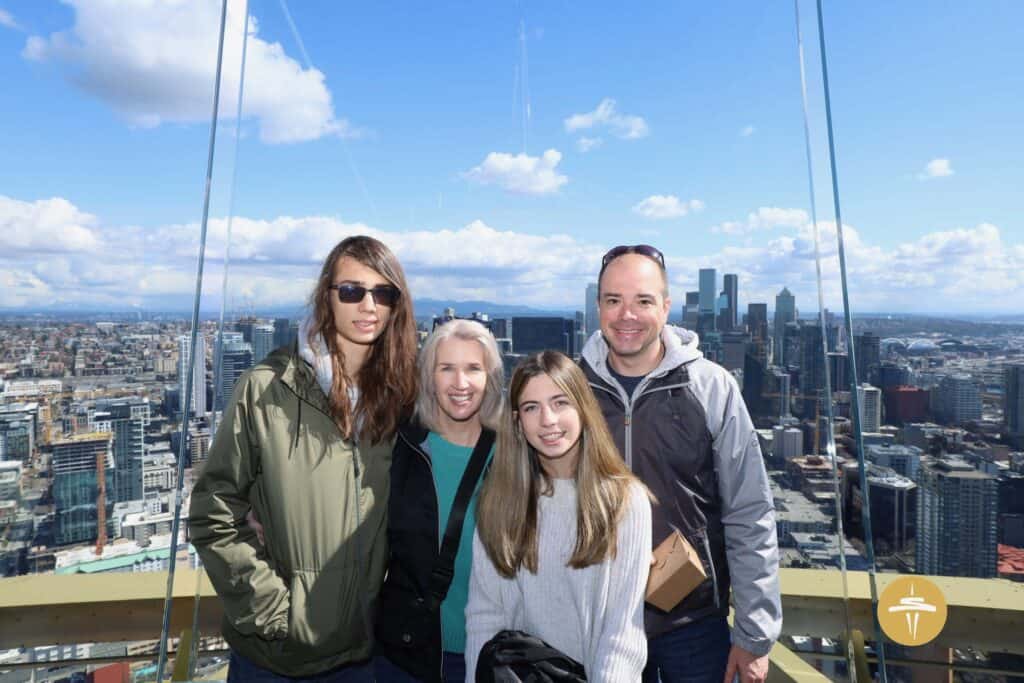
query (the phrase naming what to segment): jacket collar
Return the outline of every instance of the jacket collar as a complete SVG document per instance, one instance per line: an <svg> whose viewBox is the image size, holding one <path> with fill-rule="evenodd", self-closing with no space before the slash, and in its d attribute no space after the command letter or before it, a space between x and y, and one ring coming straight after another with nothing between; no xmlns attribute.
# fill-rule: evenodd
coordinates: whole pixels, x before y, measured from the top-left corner
<svg viewBox="0 0 1024 683"><path fill-rule="evenodd" d="M263 363L271 367L276 377L300 399L310 404L327 415L331 414L328 398L319 385L312 369L308 363L299 356L296 344L289 349L282 348L276 351L266 358Z"/></svg>
<svg viewBox="0 0 1024 683"><path fill-rule="evenodd" d="M666 349L665 355L658 366L646 376L650 379L655 379L665 375L682 365L703 357L703 353L698 349L699 339L696 333L680 327L665 325L662 330L661 337ZM597 376L611 386L615 387L619 384L614 380L609 369L607 360L609 351L608 345L599 329L589 338L582 352L582 357Z"/></svg>

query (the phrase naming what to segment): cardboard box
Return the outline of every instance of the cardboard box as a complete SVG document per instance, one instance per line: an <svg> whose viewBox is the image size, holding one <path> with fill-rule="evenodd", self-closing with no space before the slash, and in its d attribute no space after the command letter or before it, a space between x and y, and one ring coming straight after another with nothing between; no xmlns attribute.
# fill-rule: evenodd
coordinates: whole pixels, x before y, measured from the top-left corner
<svg viewBox="0 0 1024 683"><path fill-rule="evenodd" d="M670 611L708 577L696 551L678 531L674 531L654 550L655 562L651 568L647 587L646 602L664 611Z"/></svg>

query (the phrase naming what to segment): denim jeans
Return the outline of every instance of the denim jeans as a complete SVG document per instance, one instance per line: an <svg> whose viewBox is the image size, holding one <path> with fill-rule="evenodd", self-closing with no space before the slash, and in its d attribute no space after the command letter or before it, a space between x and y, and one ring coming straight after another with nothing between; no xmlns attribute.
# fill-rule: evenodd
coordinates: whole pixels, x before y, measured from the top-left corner
<svg viewBox="0 0 1024 683"><path fill-rule="evenodd" d="M294 677L284 676L260 667L232 650L230 658L227 683L374 683L374 674L372 662L368 661L349 665L320 674L306 677Z"/></svg>
<svg viewBox="0 0 1024 683"><path fill-rule="evenodd" d="M648 640L648 659L643 675L643 683L721 683L724 679L731 643L730 631L725 617L714 616L699 620Z"/></svg>
<svg viewBox="0 0 1024 683"><path fill-rule="evenodd" d="M419 680L394 664L387 657L379 656L374 659L374 665L377 683L419 683ZM466 667L465 658L462 653L455 653L443 651L442 670L443 679L445 683L464 683L466 676Z"/></svg>

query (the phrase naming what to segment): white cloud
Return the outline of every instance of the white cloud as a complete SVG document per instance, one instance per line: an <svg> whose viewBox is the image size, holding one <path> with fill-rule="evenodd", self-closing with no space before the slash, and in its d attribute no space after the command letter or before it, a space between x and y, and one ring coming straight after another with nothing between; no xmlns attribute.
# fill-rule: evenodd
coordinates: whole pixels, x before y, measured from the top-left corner
<svg viewBox="0 0 1024 683"><path fill-rule="evenodd" d="M607 129L613 134L622 139L632 140L646 137L649 133L649 128L645 120L639 116L622 114L617 111L617 104L615 100L610 98L604 98L594 111L581 114L574 114L564 120L564 125L567 132L572 133L582 130L599 129Z"/></svg>
<svg viewBox="0 0 1024 683"><path fill-rule="evenodd" d="M918 176L920 180L925 180L935 178L952 176L954 172L949 159L941 158L937 158L930 161L925 167L924 171Z"/></svg>
<svg viewBox="0 0 1024 683"><path fill-rule="evenodd" d="M302 306L324 256L338 240L353 234L371 234L388 244L401 260L416 298L478 299L543 307L579 307L586 284L595 278L601 256L610 245L551 231L542 235L495 227L478 219L451 229L406 231L386 230L329 216L280 217L269 219L236 218L233 224L232 253L228 300L229 306ZM47 305L185 310L191 303L199 227L196 223L148 228L112 226L62 198L28 202L0 197L0 308L21 308ZM852 307L857 312L907 311L930 312L1020 312L1019 292L1024 291L1024 245L1019 232L983 223L973 226L933 231L884 249L870 242L854 226L844 225ZM791 288L803 310L814 310L817 304L812 225L804 221L783 232L754 232L744 244L730 244L713 253L665 252L676 300L695 285L697 269L708 266L739 275L742 301L771 301L783 285ZM203 304L206 309L218 306L226 235L226 219L210 220ZM834 223L820 222L826 304L834 310L841 306ZM800 219L795 209L751 212L763 221Z"/></svg>
<svg viewBox="0 0 1024 683"><path fill-rule="evenodd" d="M19 23L15 19L7 10L0 8L0 26L1 26L15 30L23 30Z"/></svg>
<svg viewBox="0 0 1024 683"><path fill-rule="evenodd" d="M75 9L75 23L70 29L47 36L29 36L22 54L29 60L54 63L63 68L69 83L110 105L134 125L151 128L165 122L206 122L210 116L221 4L215 0L183 2L124 2L120 0L62 0ZM243 117L258 120L260 138L267 143L301 142L332 135L354 137L362 133L336 114L323 72L303 66L287 55L281 44L260 39L258 21L250 17L246 63L245 99ZM241 0L231 0L228 12L220 106L222 118L231 118L236 110L241 54L243 12Z"/></svg>
<svg viewBox="0 0 1024 683"><path fill-rule="evenodd" d="M736 235L743 235L762 230L766 230L781 227L800 227L810 222L807 212L801 209L791 209L775 207L761 207L750 213L745 221L733 221L720 223L710 228L713 233Z"/></svg>
<svg viewBox="0 0 1024 683"><path fill-rule="evenodd" d="M754 126L749 125L740 130L739 136L743 137L748 137L754 134L756 130Z"/></svg>
<svg viewBox="0 0 1024 683"><path fill-rule="evenodd" d="M697 212L702 210L706 207L700 199L694 199L684 201L673 195L651 195L638 203L631 209L636 213L650 219L670 219L684 216L691 212Z"/></svg>
<svg viewBox="0 0 1024 683"><path fill-rule="evenodd" d="M586 153L603 145L603 138L592 138L583 136L577 140L577 149L582 153Z"/></svg>
<svg viewBox="0 0 1024 683"><path fill-rule="evenodd" d="M509 191L523 194L540 195L556 193L560 187L568 182L568 177L557 172L557 167L562 157L561 153L554 149L549 149L540 157L533 157L523 153L514 155L496 152L489 153L482 163L463 174L465 178L482 185L497 185Z"/></svg>

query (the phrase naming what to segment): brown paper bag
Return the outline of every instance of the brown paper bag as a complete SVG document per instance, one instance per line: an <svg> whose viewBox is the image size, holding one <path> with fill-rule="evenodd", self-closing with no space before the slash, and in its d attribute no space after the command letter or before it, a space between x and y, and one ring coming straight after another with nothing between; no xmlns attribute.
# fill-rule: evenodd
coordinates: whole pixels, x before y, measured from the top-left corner
<svg viewBox="0 0 1024 683"><path fill-rule="evenodd" d="M701 583L705 580L707 576L699 556L693 548L679 532L674 530L654 551L655 563L651 566L645 601L664 611L670 611Z"/></svg>

